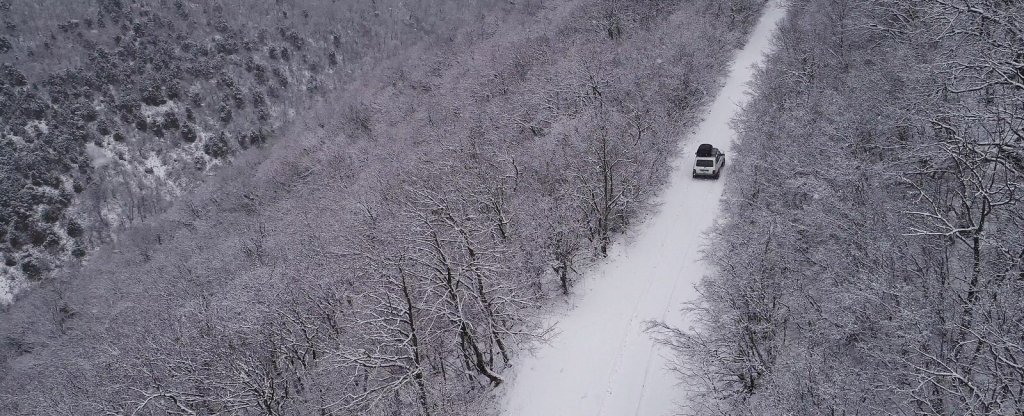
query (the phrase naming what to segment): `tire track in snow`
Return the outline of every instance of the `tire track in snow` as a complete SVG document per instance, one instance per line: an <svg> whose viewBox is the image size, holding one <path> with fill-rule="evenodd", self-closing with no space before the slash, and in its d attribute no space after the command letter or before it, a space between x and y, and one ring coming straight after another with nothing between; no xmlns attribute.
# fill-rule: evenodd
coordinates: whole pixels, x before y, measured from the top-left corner
<svg viewBox="0 0 1024 416"><path fill-rule="evenodd" d="M770 0L746 46L735 57L724 85L698 128L683 141L668 186L659 197L660 206L655 215L639 226L633 240L613 248L613 255L580 285L573 301L574 307L555 317L558 334L547 344L540 345L533 356L520 355L504 387L503 413L510 416L628 415L661 416L675 413L677 409L674 399L683 396L674 373L667 369L669 362L641 326L642 321L661 318L674 325L686 327L679 314L669 313L684 302L698 298L694 286L705 272L697 251L703 240L703 231L713 223L727 172L718 181L689 179L693 159L692 150L703 141L727 151L734 134L728 124L746 98L746 85L753 75L752 67L769 48L772 31L784 13L780 0Z"/></svg>
<svg viewBox="0 0 1024 416"><path fill-rule="evenodd" d="M633 339L627 336L622 338L618 354L612 372L609 376L607 382L608 387L605 395L602 395L601 405L599 407L597 416L604 416L605 402L613 393L612 388L615 377L620 373L623 359L626 353L626 347ZM628 322L627 328L631 328L635 327L639 316L642 302L647 297L655 283L654 279L650 279L637 301L633 307L633 311ZM652 270L654 273L659 269L656 264ZM641 386L641 393L643 390L643 386Z"/></svg>
<svg viewBox="0 0 1024 416"><path fill-rule="evenodd" d="M641 385L641 392L634 411L634 416L640 416L642 407L647 390L648 381L650 378L650 370L654 361L658 344L652 343L648 352L648 356L645 365L643 381ZM667 320L669 311L675 306L670 300L666 305L658 319L663 322ZM669 295L669 299L675 299L680 283L684 280L676 278ZM689 243L685 248L685 252L694 252L695 247ZM685 272L685 267L681 267L675 273L681 277ZM726 176L723 175L722 180ZM671 362L669 359L665 360Z"/></svg>

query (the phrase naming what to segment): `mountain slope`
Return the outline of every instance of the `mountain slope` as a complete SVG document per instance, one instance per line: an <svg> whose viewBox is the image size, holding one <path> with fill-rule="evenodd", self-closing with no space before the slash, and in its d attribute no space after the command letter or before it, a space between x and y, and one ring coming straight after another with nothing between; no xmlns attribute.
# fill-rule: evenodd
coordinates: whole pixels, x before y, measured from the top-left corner
<svg viewBox="0 0 1024 416"><path fill-rule="evenodd" d="M679 126L691 124L728 63L721 50L736 48L755 18L760 1L506 2L488 12L461 9L472 21L449 21L447 9L424 8L423 15L455 25L455 30L372 61L320 98L288 103L281 108L293 115L263 147L239 153L199 187L182 195L166 213L135 224L89 257L27 291L0 316L0 414L176 412L255 414L486 414L488 392L503 382L512 356L537 338L536 306L575 288L575 263L604 256L611 240L651 207L651 197L666 181ZM404 26L417 20L392 8Z"/></svg>
<svg viewBox="0 0 1024 416"><path fill-rule="evenodd" d="M15 291L43 278L66 261L76 261L116 237L118 231L160 214L181 194L201 183L210 169L230 162L232 156L263 144L281 134L282 127L313 102L351 82L355 73L376 67L411 48L454 42L458 27L482 14L506 15L527 7L509 8L502 2L474 2L474 7L453 7L454 2L431 2L430 7L386 1L359 1L328 5L298 1L258 4L222 2L100 0L94 2L0 1L0 62L0 220L0 302L10 301Z"/></svg>

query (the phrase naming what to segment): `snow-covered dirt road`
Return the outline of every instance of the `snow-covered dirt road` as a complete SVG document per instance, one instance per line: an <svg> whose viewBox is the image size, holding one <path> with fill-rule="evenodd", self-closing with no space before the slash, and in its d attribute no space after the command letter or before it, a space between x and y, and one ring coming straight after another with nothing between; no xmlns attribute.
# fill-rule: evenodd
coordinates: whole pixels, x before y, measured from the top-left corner
<svg viewBox="0 0 1024 416"><path fill-rule="evenodd" d="M576 288L572 308L553 317L556 334L549 344L540 345L534 355L521 354L505 391L503 413L509 416L613 416L632 415L657 416L674 414L683 395L674 374L667 370L667 351L662 350L643 329L645 320L661 320L684 326L679 310L683 303L696 298L695 285L706 271L698 252L704 242L702 233L711 225L717 214L723 183L728 180L728 162L719 181L691 179L694 152L699 143L710 143L726 152L729 162L729 146L734 134L729 125L746 96L747 85L752 75L752 68L770 48L770 38L784 11L778 0L770 0L748 43L736 56L725 84L696 131L682 143L669 185L660 198L661 206L657 213L636 230L635 237L615 248L607 262L588 274Z"/></svg>

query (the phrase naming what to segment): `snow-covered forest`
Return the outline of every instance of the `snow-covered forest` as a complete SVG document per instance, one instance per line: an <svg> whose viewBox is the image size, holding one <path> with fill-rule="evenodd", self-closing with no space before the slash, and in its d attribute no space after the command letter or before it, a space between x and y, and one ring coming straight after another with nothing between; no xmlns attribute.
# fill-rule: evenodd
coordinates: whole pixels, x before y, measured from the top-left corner
<svg viewBox="0 0 1024 416"><path fill-rule="evenodd" d="M453 1L434 1L413 6L394 1L349 1L331 5L281 1L270 4L230 1L121 1L0 0L0 181L0 302L7 302L14 291L48 276L50 272L118 238L118 232L162 213L179 195L193 189L202 179L241 151L262 146L319 101L336 95L366 71L372 71L412 49L483 29L467 27L485 12L497 18L537 7L529 2L518 8L503 7L500 1L480 1L466 8ZM339 100L339 117L361 117L348 100Z"/></svg>
<svg viewBox="0 0 1024 416"><path fill-rule="evenodd" d="M701 388L690 393L694 413L729 415L1019 415L1024 407L1024 197L1024 4L1011 1L792 0L773 52L755 78L754 95L737 122L739 131L721 217L705 255L714 268L700 286L704 300L688 308L698 322L696 332L662 328L662 339L679 352L679 372Z"/></svg>
<svg viewBox="0 0 1024 416"><path fill-rule="evenodd" d="M582 266L602 259L617 235L642 219L668 177L679 139L713 98L730 59L759 15L763 0L632 1L277 1L102 0L83 2L0 0L0 233L4 287L16 290L0 315L0 414L190 414L477 415L497 412L492 394L518 356L545 333L537 318L544 305L572 294Z"/></svg>
<svg viewBox="0 0 1024 416"><path fill-rule="evenodd" d="M1020 415L1024 408L1024 27L1024 3L1004 0L419 0L82 0L0 0L0 415L483 415L533 413L645 414L679 404L680 413L703 415ZM698 142L720 147L730 162L710 180L689 177ZM680 385L664 381L661 356L670 356Z"/></svg>

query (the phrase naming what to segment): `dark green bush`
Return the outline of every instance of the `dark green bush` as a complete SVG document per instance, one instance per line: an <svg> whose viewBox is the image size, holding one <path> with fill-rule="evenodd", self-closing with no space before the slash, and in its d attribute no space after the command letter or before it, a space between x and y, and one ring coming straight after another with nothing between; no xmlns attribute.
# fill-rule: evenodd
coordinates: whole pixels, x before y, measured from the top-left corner
<svg viewBox="0 0 1024 416"><path fill-rule="evenodd" d="M100 135L105 136L111 133L110 121L102 119L97 122L96 126L96 130Z"/></svg>
<svg viewBox="0 0 1024 416"><path fill-rule="evenodd" d="M28 234L29 243L34 246L41 247L45 244L46 241L49 236L47 231L41 228L33 227Z"/></svg>
<svg viewBox="0 0 1024 416"><path fill-rule="evenodd" d="M181 134L182 140L188 143L194 143L197 138L197 134L193 126L189 124L185 124L181 129Z"/></svg>
<svg viewBox="0 0 1024 416"><path fill-rule="evenodd" d="M74 248L73 248L71 252L72 256L77 257L75 258L80 258L84 257L87 253L85 249L80 244L76 244Z"/></svg>
<svg viewBox="0 0 1024 416"><path fill-rule="evenodd" d="M230 154L230 146L227 139L226 133L222 133L207 140L203 147L204 153L215 158L223 158Z"/></svg>
<svg viewBox="0 0 1024 416"><path fill-rule="evenodd" d="M78 222L72 219L68 223L66 229L68 236L75 238L81 237L84 233L84 229Z"/></svg>
<svg viewBox="0 0 1024 416"><path fill-rule="evenodd" d="M61 210L56 207L49 207L44 210L41 218L43 222L51 224L56 222L60 219L61 215Z"/></svg>
<svg viewBox="0 0 1024 416"><path fill-rule="evenodd" d="M219 120L226 124L232 120L232 111L230 107L226 102L222 101L219 105L218 110L218 116Z"/></svg>
<svg viewBox="0 0 1024 416"><path fill-rule="evenodd" d="M180 128L180 123L178 117L175 113L171 112L167 112L164 117L162 124L162 128L166 130L176 130Z"/></svg>
<svg viewBox="0 0 1024 416"><path fill-rule="evenodd" d="M37 280L41 277L44 272L44 267L39 261L35 259L29 258L22 262L21 267L23 273L30 279Z"/></svg>
<svg viewBox="0 0 1024 416"><path fill-rule="evenodd" d="M150 85L143 88L141 93L142 101L145 104L151 106L159 106L167 102L160 85Z"/></svg>

